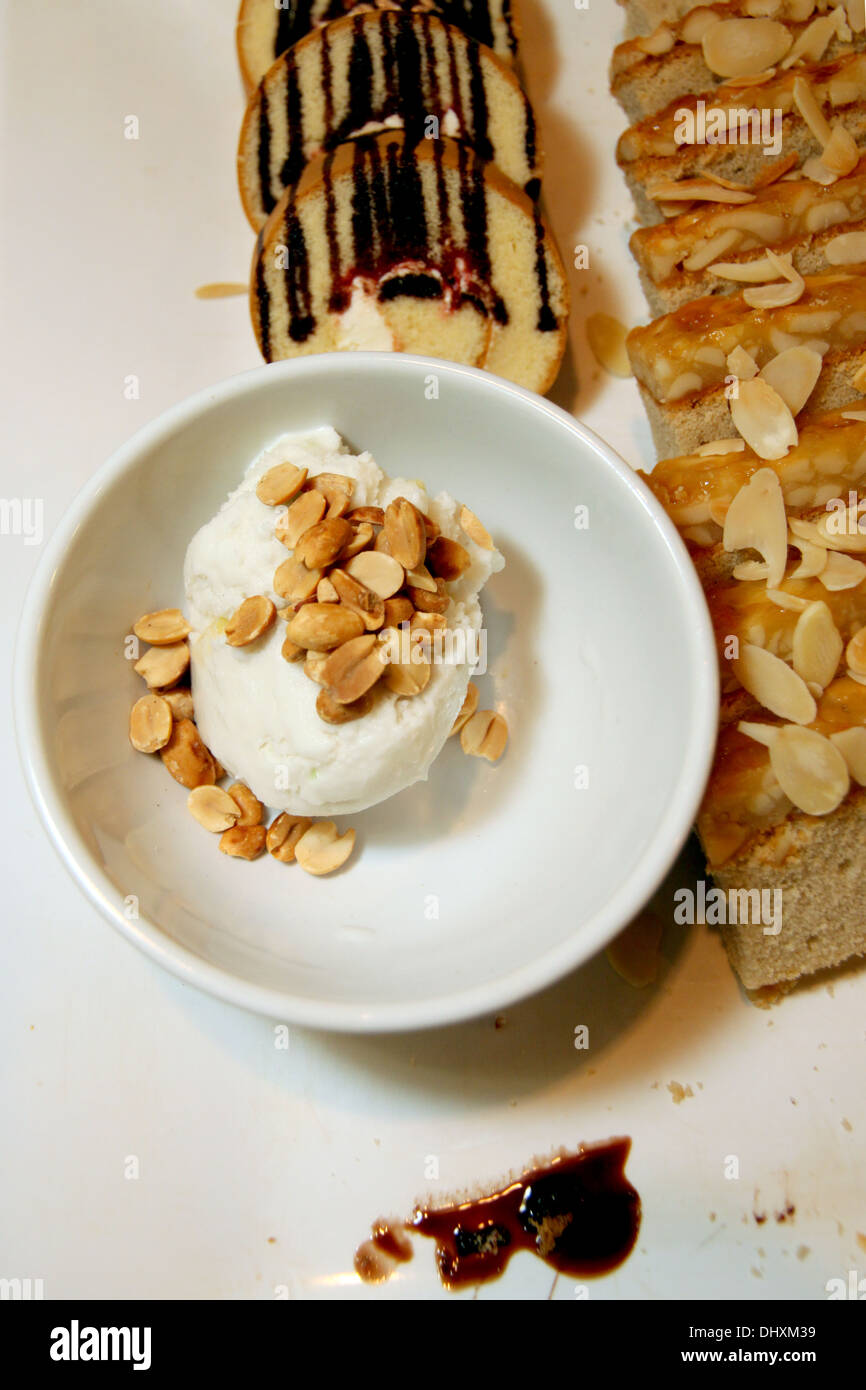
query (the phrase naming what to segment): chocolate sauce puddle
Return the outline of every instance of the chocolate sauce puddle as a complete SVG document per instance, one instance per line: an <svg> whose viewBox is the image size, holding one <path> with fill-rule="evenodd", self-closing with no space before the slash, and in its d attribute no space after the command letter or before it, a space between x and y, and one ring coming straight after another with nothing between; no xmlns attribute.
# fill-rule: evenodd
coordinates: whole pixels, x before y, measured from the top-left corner
<svg viewBox="0 0 866 1390"><path fill-rule="evenodd" d="M531 1251L558 1272L574 1277L598 1276L614 1269L626 1259L636 1242L641 1216L640 1197L624 1174L631 1143L627 1137L582 1147L574 1154L560 1154L500 1189L460 1204L434 1208L417 1208L408 1224L377 1222L370 1238L355 1253L355 1270L365 1282L381 1282L413 1254L407 1234L416 1233L432 1238L436 1244L436 1260L441 1280L449 1290L492 1280L502 1275L512 1255L521 1250Z"/></svg>

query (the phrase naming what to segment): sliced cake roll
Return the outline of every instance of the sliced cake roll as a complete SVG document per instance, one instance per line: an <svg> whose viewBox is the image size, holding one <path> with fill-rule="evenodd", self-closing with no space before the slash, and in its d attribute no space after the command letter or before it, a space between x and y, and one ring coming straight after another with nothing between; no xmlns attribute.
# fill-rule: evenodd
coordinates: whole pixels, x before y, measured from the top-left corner
<svg viewBox="0 0 866 1390"><path fill-rule="evenodd" d="M809 347L824 360L817 385L809 395L810 413L835 409L860 399L853 379L866 360L866 274L845 272L801 278L792 272L799 284L752 287L736 295L700 298L629 333L626 346L661 457L692 452L701 445L736 434L729 401L735 382L765 368L784 348ZM779 307L758 307L778 296Z"/></svg>
<svg viewBox="0 0 866 1390"><path fill-rule="evenodd" d="M862 157L852 175L825 186L803 177L782 179L733 203L706 201L693 209L656 226L637 229L629 242L640 271L642 284L653 314L666 314L692 299L712 294L731 294L741 290L747 267L761 264L767 247L793 254L793 264L801 275L820 274L839 266L866 262L866 157ZM709 189L724 200L731 190Z"/></svg>
<svg viewBox="0 0 866 1390"><path fill-rule="evenodd" d="M565 347L568 292L561 258L535 204L491 164L483 162L467 145L447 138L410 143L402 132L395 131L346 143L312 160L297 183L287 189L259 236L252 273L251 298L253 322L262 353L268 361L309 353L358 348L405 350L481 366L543 393L553 382Z"/></svg>
<svg viewBox="0 0 866 1390"><path fill-rule="evenodd" d="M273 63L248 103L239 144L238 168L241 197L250 223L259 230L286 186L297 181L308 159L360 134L391 127L404 128L410 142L447 136L465 140L482 159L491 161L532 197L539 191L540 154L532 109L515 75L490 50L427 13L376 11L349 16L314 31Z"/></svg>
<svg viewBox="0 0 866 1390"><path fill-rule="evenodd" d="M616 47L611 64L611 89L631 122L639 122L677 99L696 92L708 92L716 85L731 79L751 78L778 65L783 70L828 61L866 43L866 23L860 21L858 33L851 27L843 4L828 8L825 0L778 0L774 5L750 0L716 0L689 10L681 19L661 24L653 33L626 41Z"/></svg>
<svg viewBox="0 0 866 1390"><path fill-rule="evenodd" d="M350 0L288 0L282 5L273 0L242 0L237 23L237 48L242 75L248 93L256 86L277 57L314 29L342 17L355 10L421 11L434 13L445 22L456 26L470 37L492 49L504 62L511 63L516 55L519 31L512 0L360 0L357 4Z"/></svg>
<svg viewBox="0 0 866 1390"><path fill-rule="evenodd" d="M688 180L697 180L698 192L706 177L729 179L741 186L759 185L775 170L789 167L793 155L800 162L821 157L830 178L851 173L858 159L857 142L866 137L866 53L852 53L827 63L731 81L705 93L676 99L657 114L631 126L618 141L617 157L634 197L639 219L646 224L658 222L672 199L690 196Z"/></svg>

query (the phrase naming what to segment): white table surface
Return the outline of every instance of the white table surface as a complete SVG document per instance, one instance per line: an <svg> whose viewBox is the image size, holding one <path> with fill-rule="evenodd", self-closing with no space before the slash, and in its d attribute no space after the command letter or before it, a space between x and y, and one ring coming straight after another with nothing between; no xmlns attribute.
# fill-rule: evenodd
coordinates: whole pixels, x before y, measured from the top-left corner
<svg viewBox="0 0 866 1390"><path fill-rule="evenodd" d="M3 1034L0 1277L42 1278L46 1297L110 1298L441 1297L429 1242L417 1241L416 1258L383 1288L362 1287L352 1272L352 1252L380 1213L408 1214L415 1197L497 1179L556 1147L627 1133L634 1138L628 1171L645 1204L638 1249L617 1273L589 1284L589 1298L825 1299L827 1280L866 1272L864 1060L866 1056L866 972L849 971L799 992L770 1012L751 1007L738 988L713 930L669 927L658 984L635 992L599 957L554 989L508 1012L502 1028L489 1018L445 1031L356 1040L291 1029L289 1050L275 1047L275 1022L246 1015L181 985L122 942L77 892L51 849L26 795L9 717L1 724L4 891L0 1016ZM192 291L206 281L245 279L252 241L234 190L234 149L242 102L233 49L234 0L85 0L7 0L2 6L3 497L42 497L47 536L86 477L137 427L197 388L259 363L243 298L199 302ZM523 0L525 71L547 142L547 208L566 257L579 241L590 246L591 270L573 273L572 357L554 394L637 465L653 458L635 387L600 374L581 340L584 312L601 307L633 323L645 312L626 247L629 203L611 155L623 118L607 94L604 70L621 21L613 1ZM10 666L22 596L40 548L7 534L0 538L3 666ZM553 1273L525 1254L481 1298L547 1298ZM590 1027L589 1050L574 1049L576 1025ZM692 1097L674 1104L669 1082L691 1086ZM140 139L124 139L126 116L139 117ZM574 1298L573 1281L557 1280L554 1297ZM141 383L138 400L123 393L130 375ZM739 1178L724 1177L728 1156L738 1157Z"/></svg>

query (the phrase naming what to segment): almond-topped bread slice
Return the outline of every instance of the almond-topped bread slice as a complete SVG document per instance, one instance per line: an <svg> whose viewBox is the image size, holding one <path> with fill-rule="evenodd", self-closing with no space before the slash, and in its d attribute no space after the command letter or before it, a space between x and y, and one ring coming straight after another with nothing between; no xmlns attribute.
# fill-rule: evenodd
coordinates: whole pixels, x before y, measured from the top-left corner
<svg viewBox="0 0 866 1390"><path fill-rule="evenodd" d="M611 66L611 90L631 122L638 122L677 99L695 92L707 92L727 79L758 75L775 66L792 67L831 60L866 43L866 34L851 29L843 5L828 8L826 0L779 0L774 4L759 0L718 0L692 8L682 18L662 23L652 34L629 39L615 48Z"/></svg>
<svg viewBox="0 0 866 1390"><path fill-rule="evenodd" d="M254 229L259 230L286 187L296 182L310 158L356 136L398 126L412 143L445 135L467 142L481 159L491 161L531 196L537 196L540 186L541 161L533 110L513 71L484 46L426 12L362 11L317 29L286 52L271 66L250 98L242 126L238 155L239 186L245 211Z"/></svg>
<svg viewBox="0 0 866 1390"><path fill-rule="evenodd" d="M641 474L686 541L705 581L729 577L734 566L746 557L735 552L726 558L722 547L724 519L733 500L759 470L767 469L777 476L787 515L807 518L835 498L846 498L850 489L866 490L866 422L846 419L844 412L833 412L822 417L803 417L796 446L779 460L765 461L741 442L742 447L725 448L723 441L717 453L693 453L661 460L650 474Z"/></svg>
<svg viewBox="0 0 866 1390"><path fill-rule="evenodd" d="M781 745L773 746L785 723L770 714L722 730L706 793L698 817L698 830L713 878L723 892L739 894L740 921L729 920L723 930L729 957L747 989L758 990L783 985L866 952L866 857L862 853L866 808L866 791L841 754L851 730L866 730L866 687L845 675L832 683L817 703L817 712L805 735L784 735ZM778 910L773 921L754 920L748 894L768 894ZM795 747L802 738L805 753L798 760Z"/></svg>
<svg viewBox="0 0 866 1390"><path fill-rule="evenodd" d="M735 294L745 287L735 277L741 267L762 263L767 247L792 254L794 267L803 275L822 274L843 266L842 257L859 262L866 261L866 155L851 174L826 187L804 177L782 179L754 192L746 205L705 202L661 224L638 229L631 238L630 247L639 267L642 284L653 314L664 314L691 300L711 294ZM839 235L859 231L860 238L838 242Z"/></svg>
<svg viewBox="0 0 866 1390"><path fill-rule="evenodd" d="M844 272L804 278L798 299L776 308L756 309L751 302L757 286L731 296L703 297L630 332L627 347L661 458L690 453L701 445L739 433L732 417L743 369L728 360L740 348L743 362L761 369L785 349L800 345L812 348L823 357L823 370L808 403L810 412L819 413L855 403L860 397L852 379L866 359L866 275Z"/></svg>
<svg viewBox="0 0 866 1390"><path fill-rule="evenodd" d="M384 0L372 6L365 0L295 0L283 4L270 0L242 0L237 23L237 48L242 75L248 93L257 85L276 58L314 29L358 10L362 12L374 8L406 12L414 10L434 13L446 23L455 25L470 37L490 48L504 61L512 62L516 56L519 32L513 0Z"/></svg>
<svg viewBox="0 0 866 1390"><path fill-rule="evenodd" d="M834 123L842 125L855 143L866 137L866 53L852 53L828 63L772 72L757 86L753 78L733 80L702 94L678 98L657 114L631 126L618 141L617 157L634 197L639 219L648 226L661 220L660 204L667 204L674 195L673 184L710 175L748 187L761 182L777 167L789 168L792 155L800 162L821 155Z"/></svg>
<svg viewBox="0 0 866 1390"><path fill-rule="evenodd" d="M368 346L416 352L484 367L543 393L555 378L565 345L568 291L562 260L535 204L492 165L481 162L466 145L444 138L411 145L399 131L347 143L310 162L299 182L284 194L259 237L253 268L251 299L254 326L263 355L269 361L309 353Z"/></svg>

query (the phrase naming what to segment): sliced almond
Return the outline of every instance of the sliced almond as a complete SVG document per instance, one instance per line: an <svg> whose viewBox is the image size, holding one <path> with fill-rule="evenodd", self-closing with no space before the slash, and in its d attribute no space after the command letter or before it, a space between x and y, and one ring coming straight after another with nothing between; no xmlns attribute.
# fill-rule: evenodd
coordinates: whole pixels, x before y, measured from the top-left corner
<svg viewBox="0 0 866 1390"><path fill-rule="evenodd" d="M373 543L375 536L373 525L367 522L362 522L355 529L354 535L340 553L338 563L343 564L357 554L368 548Z"/></svg>
<svg viewBox="0 0 866 1390"><path fill-rule="evenodd" d="M779 278L778 274L767 256L765 255L759 259L749 261L725 262L716 262L708 267L709 273L719 278L738 283L764 285L768 282ZM736 347L735 352L742 350Z"/></svg>
<svg viewBox="0 0 866 1390"><path fill-rule="evenodd" d="M227 643L234 647L241 647L251 644L264 634L273 625L276 614L276 607L270 599L262 595L255 595L245 599L226 624L225 634Z"/></svg>
<svg viewBox="0 0 866 1390"><path fill-rule="evenodd" d="M753 356L741 346L737 345L728 355L726 359L726 366L729 373L736 376L740 380L750 380L758 374L758 366Z"/></svg>
<svg viewBox="0 0 866 1390"><path fill-rule="evenodd" d="M449 733L449 737L459 733L467 722L476 712L479 701L479 689L471 680L468 685L466 695Z"/></svg>
<svg viewBox="0 0 866 1390"><path fill-rule="evenodd" d="M809 63L818 63L837 32L837 21L835 13L816 17L799 35L781 63L782 69L786 69L803 59Z"/></svg>
<svg viewBox="0 0 866 1390"><path fill-rule="evenodd" d="M237 823L239 816L239 808L225 790L217 786L204 785L195 788L191 791L187 800L188 808L195 819L207 830L212 833L222 833Z"/></svg>
<svg viewBox="0 0 866 1390"><path fill-rule="evenodd" d="M626 346L628 330L618 319L605 313L600 312L590 315L586 320L586 332L589 345L595 359L602 368L612 375L622 378L631 377L633 373Z"/></svg>
<svg viewBox="0 0 866 1390"><path fill-rule="evenodd" d="M800 727L795 724L781 727L769 748L771 766L782 789L795 806L806 814L819 816L829 814L836 809L847 794L850 786L850 779L846 762L842 753L832 742L816 731Z"/></svg>
<svg viewBox="0 0 866 1390"><path fill-rule="evenodd" d="M802 165L800 172L803 177L824 187L832 186L837 180L838 176L825 166L820 156L810 156Z"/></svg>
<svg viewBox="0 0 866 1390"><path fill-rule="evenodd" d="M320 492L325 498L328 505L327 518L332 519L342 517L350 508L355 484L354 479L345 475L329 472L322 472L309 479L307 486Z"/></svg>
<svg viewBox="0 0 866 1390"><path fill-rule="evenodd" d="M766 581L768 577L768 567L765 562L751 561L744 561L733 567L732 575L735 580L745 582L757 582Z"/></svg>
<svg viewBox="0 0 866 1390"><path fill-rule="evenodd" d="M350 524L341 517L329 517L317 523L306 531L299 539L295 547L294 554L295 559L301 561L309 570L322 569L334 562L340 553L353 537L354 533Z"/></svg>
<svg viewBox="0 0 866 1390"><path fill-rule="evenodd" d="M809 601L787 592L783 590L767 588L765 592L767 600L788 611L804 614L810 606ZM804 676L808 683L809 678Z"/></svg>
<svg viewBox="0 0 866 1390"><path fill-rule="evenodd" d="M837 122L833 127L831 135L822 152L821 161L828 170L840 177L844 177L853 172L859 162L860 154L856 143L848 128Z"/></svg>
<svg viewBox="0 0 866 1390"><path fill-rule="evenodd" d="M792 415L796 416L807 402L816 384L822 368L823 360L820 354L805 346L796 346L784 350L764 366L759 376L770 385L784 401Z"/></svg>
<svg viewBox="0 0 866 1390"><path fill-rule="evenodd" d="M762 647L747 642L741 644L739 657L730 663L734 673L742 686L764 707L780 717L797 724L809 724L815 719L817 712L816 704L803 679L782 660Z"/></svg>
<svg viewBox="0 0 866 1390"><path fill-rule="evenodd" d="M504 751L508 737L508 729L505 719L493 710L481 710L475 712L464 724L460 733L461 747L466 754L485 758L493 763L498 760Z"/></svg>
<svg viewBox="0 0 866 1390"><path fill-rule="evenodd" d="M824 690L835 675L843 650L843 642L827 604L823 601L811 602L800 615L793 636L793 669L804 681L817 683Z"/></svg>
<svg viewBox="0 0 866 1390"><path fill-rule="evenodd" d="M737 493L726 513L722 546L729 552L752 548L758 550L768 566L767 581L770 587L777 588L783 579L787 560L787 524L784 500L778 477L771 469L762 468L756 471Z"/></svg>
<svg viewBox="0 0 866 1390"><path fill-rule="evenodd" d="M791 266L792 274L785 274L786 284L773 284L749 288L743 291L743 301L755 309L766 310L789 306L800 299L805 289L805 280ZM773 253L768 250L767 255L769 259L773 260Z"/></svg>
<svg viewBox="0 0 866 1390"><path fill-rule="evenodd" d="M733 248L741 239L741 232L734 228L729 228L719 232L682 262L683 270L690 273L702 271L718 258Z"/></svg>
<svg viewBox="0 0 866 1390"><path fill-rule="evenodd" d="M338 702L324 687L319 693L316 700L316 712L325 723L339 725L354 721L365 716L373 707L375 690L368 691L357 700L349 703Z"/></svg>
<svg viewBox="0 0 866 1390"><path fill-rule="evenodd" d="M175 720L168 743L160 749L160 757L172 777L182 785L190 789L203 785L211 785L217 780L215 761L203 742L194 723L187 719Z"/></svg>
<svg viewBox="0 0 866 1390"><path fill-rule="evenodd" d="M866 728L861 726L848 729L830 735L830 741L842 755L848 768L849 774L860 786L866 786Z"/></svg>
<svg viewBox="0 0 866 1390"><path fill-rule="evenodd" d="M275 533L278 539L289 548L293 550L302 535L323 518L327 507L327 500L316 488L303 492L294 500L277 523Z"/></svg>
<svg viewBox="0 0 866 1390"><path fill-rule="evenodd" d="M854 422L862 423L866 422L866 410L851 410L840 412L842 418Z"/></svg>
<svg viewBox="0 0 866 1390"><path fill-rule="evenodd" d="M321 682L333 698L341 704L348 704L357 700L375 685L382 676L385 669L375 635L371 633L366 633L342 644L330 653L321 668Z"/></svg>
<svg viewBox="0 0 866 1390"><path fill-rule="evenodd" d="M766 460L780 459L798 443L798 433L795 421L785 401L766 381L758 377L748 381L741 381L737 395L729 404L733 423L755 454Z"/></svg>
<svg viewBox="0 0 866 1390"><path fill-rule="evenodd" d="M165 699L155 694L149 694L136 701L131 710L129 724L129 736L132 746L138 751L149 754L157 752L169 742L173 724L173 716L171 708Z"/></svg>
<svg viewBox="0 0 866 1390"><path fill-rule="evenodd" d="M364 630L364 623L360 616L341 604L317 603L304 605L286 626L286 635L292 642L301 647L323 652L328 651L361 634Z"/></svg>
<svg viewBox="0 0 866 1390"><path fill-rule="evenodd" d="M296 860L306 872L318 876L330 873L340 868L349 858L354 847L356 835L354 829L349 829L340 837L333 821L325 820L314 823L298 840L295 849Z"/></svg>
<svg viewBox="0 0 866 1390"><path fill-rule="evenodd" d="M830 552L824 569L818 577L821 584L830 592L840 592L859 587L866 577L866 564L848 555L835 552Z"/></svg>
<svg viewBox="0 0 866 1390"><path fill-rule="evenodd" d="M445 614L450 606L450 597L446 590L444 580L438 577L435 581L436 591L432 592L427 588L421 588L407 583L407 593L416 610L421 613Z"/></svg>
<svg viewBox="0 0 866 1390"><path fill-rule="evenodd" d="M346 572L357 580L362 585L382 599L391 598L404 584L404 569L401 563L393 556L377 550L365 550L348 561L344 568Z"/></svg>
<svg viewBox="0 0 866 1390"><path fill-rule="evenodd" d="M801 560L798 566L791 574L791 579L803 579L817 577L826 569L828 554L826 549L801 538L796 537L792 533L789 537L789 543L801 552Z"/></svg>
<svg viewBox="0 0 866 1390"><path fill-rule="evenodd" d="M750 721L740 721L737 726L739 731L750 738L762 744L768 748L772 746L779 732L779 727L775 725L761 724Z"/></svg>
<svg viewBox="0 0 866 1390"><path fill-rule="evenodd" d="M465 547L450 538L440 535L428 549L426 563L432 574L449 582L458 579L471 565L471 557Z"/></svg>
<svg viewBox="0 0 866 1390"><path fill-rule="evenodd" d="M264 812L264 806L246 785L240 782L235 782L228 789L228 794L234 803L238 812L237 825L242 826L255 826L261 824Z"/></svg>
<svg viewBox="0 0 866 1390"><path fill-rule="evenodd" d="M431 675L431 664L420 643L410 641L407 661L391 661L385 669L384 681L387 688L398 696L412 697L422 692L428 686Z"/></svg>
<svg viewBox="0 0 866 1390"><path fill-rule="evenodd" d="M377 506L359 506L346 514L346 519L353 524L366 523L376 526L384 526L384 510Z"/></svg>
<svg viewBox="0 0 866 1390"><path fill-rule="evenodd" d="M318 569L310 569L294 554L283 562L276 570L273 581L274 591L281 597L289 600L293 603L300 602L312 598L322 577L322 571Z"/></svg>
<svg viewBox="0 0 866 1390"><path fill-rule="evenodd" d="M418 508L404 497L398 497L391 502L385 510L384 528L389 544L391 556L406 570L414 569L424 561L426 549L426 529L423 515ZM388 597L389 593L381 596Z"/></svg>
<svg viewBox="0 0 866 1390"><path fill-rule="evenodd" d="M832 135L831 127L824 116L809 82L802 76L796 76L793 87L793 100L803 119L822 149L826 146Z"/></svg>
<svg viewBox="0 0 866 1390"><path fill-rule="evenodd" d="M816 523L818 533L822 541L831 549L848 552L857 552L866 551L866 514L858 504L843 510L832 510L821 516Z"/></svg>
<svg viewBox="0 0 866 1390"><path fill-rule="evenodd" d="M866 232L840 232L840 235L834 237L824 248L824 255L830 265L857 265L862 261L866 261Z"/></svg>
<svg viewBox="0 0 866 1390"><path fill-rule="evenodd" d="M190 662L190 653L188 643L184 641L172 645L151 647L134 665L134 670L143 678L150 689L162 689L176 684L188 669Z"/></svg>
<svg viewBox="0 0 866 1390"><path fill-rule="evenodd" d="M136 636L154 646L173 645L184 640L191 630L179 608L170 608L143 615L132 627Z"/></svg>
<svg viewBox="0 0 866 1390"><path fill-rule="evenodd" d="M792 46L792 38L786 26L771 19L755 18L732 18L712 25L705 32L702 39L702 48L705 62L711 71L721 77L736 78L760 74L780 61Z"/></svg>
<svg viewBox="0 0 866 1390"><path fill-rule="evenodd" d="M298 840L313 824L312 818L295 816L284 812L278 816L267 830L266 847L269 853L277 860L284 863L294 862L296 857L296 848Z"/></svg>
<svg viewBox="0 0 866 1390"><path fill-rule="evenodd" d="M864 11L864 0L844 0L845 8L848 24L854 33L862 33L866 27L866 11Z"/></svg>
<svg viewBox="0 0 866 1390"><path fill-rule="evenodd" d="M385 624L385 601L362 583L354 576L339 568L331 570L330 579L336 598L361 617L367 631L376 631Z"/></svg>
<svg viewBox="0 0 866 1390"><path fill-rule="evenodd" d="M862 627L849 641L846 648L846 659L848 668L859 675L866 676L866 627Z"/></svg>
<svg viewBox="0 0 866 1390"><path fill-rule="evenodd" d="M325 575L319 582L316 588L316 596L317 602L339 602L339 595L330 578Z"/></svg>
<svg viewBox="0 0 866 1390"><path fill-rule="evenodd" d="M723 455L744 451L746 446L745 441L742 437L737 436L709 442L699 447L695 452L696 456L705 457Z"/></svg>
<svg viewBox="0 0 866 1390"><path fill-rule="evenodd" d="M265 850L267 833L264 825L244 826L236 825L224 831L220 839L219 846L220 851L229 856L251 861L260 857Z"/></svg>
<svg viewBox="0 0 866 1390"><path fill-rule="evenodd" d="M299 468L288 461L270 468L259 480L256 486L256 495L265 505L272 506L286 505L301 489L306 479L307 473L306 468Z"/></svg>
<svg viewBox="0 0 866 1390"><path fill-rule="evenodd" d="M191 690L187 687L177 687L167 691L161 696L169 706L174 719L194 719L194 708Z"/></svg>
<svg viewBox="0 0 866 1390"><path fill-rule="evenodd" d="M671 215L676 215L683 210L675 205L682 202L704 201L735 205L753 202L756 194L749 191L725 188L705 178L678 180L663 180L647 187L647 195L652 201L674 204Z"/></svg>
<svg viewBox="0 0 866 1390"><path fill-rule="evenodd" d="M662 23L649 35L635 39L634 43L641 51L650 56L659 56L671 50L675 43L675 36L668 24Z"/></svg>

